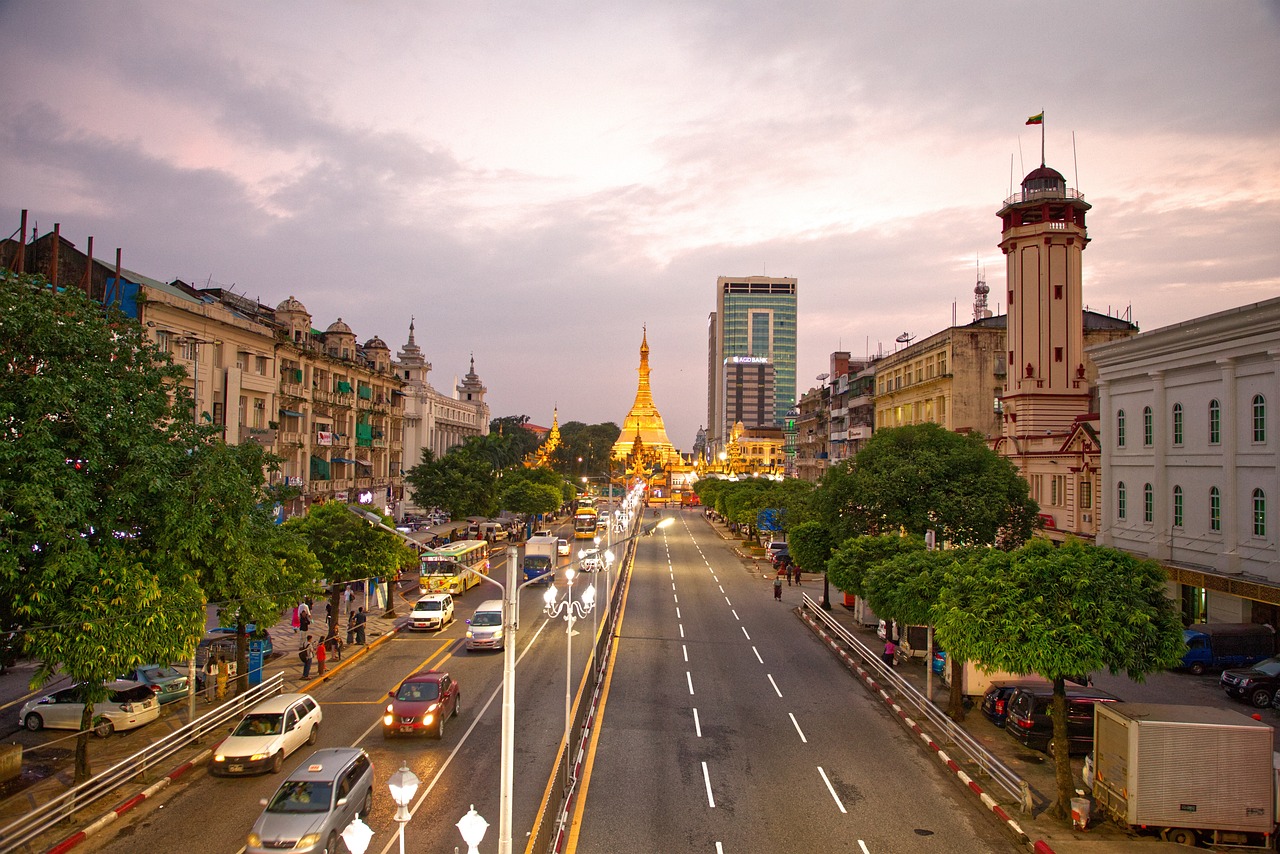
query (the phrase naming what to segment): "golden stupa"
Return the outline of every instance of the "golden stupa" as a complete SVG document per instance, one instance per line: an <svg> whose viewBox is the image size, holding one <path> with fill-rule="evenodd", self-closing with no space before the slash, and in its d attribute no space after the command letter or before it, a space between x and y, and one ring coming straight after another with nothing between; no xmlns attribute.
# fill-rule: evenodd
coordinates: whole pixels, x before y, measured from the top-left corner
<svg viewBox="0 0 1280 854"><path fill-rule="evenodd" d="M552 468L552 456L561 444L561 439L558 424L558 407L554 407L553 412L553 423L547 438L537 449L526 457L524 464L527 468L543 467Z"/></svg>
<svg viewBox="0 0 1280 854"><path fill-rule="evenodd" d="M611 456L615 459L628 461L633 469L639 464L671 466L682 463L682 456L668 438L662 418L654 403L650 383L649 351L646 326L643 333L640 351L639 380L635 400L622 425L619 436L612 449Z"/></svg>

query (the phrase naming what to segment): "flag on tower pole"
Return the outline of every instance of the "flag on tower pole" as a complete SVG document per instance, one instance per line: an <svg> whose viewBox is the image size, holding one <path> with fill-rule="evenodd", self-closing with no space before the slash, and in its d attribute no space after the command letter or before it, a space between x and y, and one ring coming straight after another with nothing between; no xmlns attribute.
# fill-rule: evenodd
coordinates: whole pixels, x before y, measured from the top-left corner
<svg viewBox="0 0 1280 854"><path fill-rule="evenodd" d="M1026 125L1039 125L1043 124L1044 117L1044 113L1042 110L1040 113L1031 116L1026 120Z"/></svg>

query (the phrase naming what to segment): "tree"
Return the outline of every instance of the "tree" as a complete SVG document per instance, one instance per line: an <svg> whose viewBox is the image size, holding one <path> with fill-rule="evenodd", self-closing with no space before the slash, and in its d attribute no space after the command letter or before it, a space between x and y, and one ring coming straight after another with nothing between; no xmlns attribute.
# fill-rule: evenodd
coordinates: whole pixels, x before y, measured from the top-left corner
<svg viewBox="0 0 1280 854"><path fill-rule="evenodd" d="M414 563L418 556L394 534L373 526L338 502L327 502L312 507L305 516L292 518L284 523L284 527L301 535L321 565L323 574L329 581L330 611L335 617L339 612L341 591L344 583L357 580L374 579L398 575L400 568Z"/></svg>
<svg viewBox="0 0 1280 854"><path fill-rule="evenodd" d="M31 687L39 687L59 671L82 685L87 702L76 749L76 780L89 777L88 736L94 705L106 698L105 682L139 664L183 659L204 630L204 599L196 574L180 556L173 535L176 521L193 515L176 482L188 453L210 433L193 425L189 408L171 397L185 374L145 338L137 324L110 307L105 309L74 289L56 293L38 278L0 271L0 461L0 597L14 604L15 618L27 627L23 650L39 662Z"/></svg>
<svg viewBox="0 0 1280 854"><path fill-rule="evenodd" d="M273 625L284 608L297 602L303 593L319 588L320 565L296 531L277 526L271 517L268 488L263 473L274 466L274 459L254 442L231 446L218 439L197 447L186 459L186 469L179 479L178 489L186 506L199 511L173 520L172 536L178 554L196 573L208 599L218 604L220 622L236 628L237 674L247 674L248 624ZM240 691L247 686L239 679L233 690Z"/></svg>
<svg viewBox="0 0 1280 854"><path fill-rule="evenodd" d="M835 549L826 565L829 581L842 591L865 597L863 582L865 574L873 567L903 553L923 551L926 547L922 536L901 536L897 534L883 534L876 536L863 536L847 539Z"/></svg>
<svg viewBox="0 0 1280 854"><path fill-rule="evenodd" d="M526 480L514 480L508 483L504 482L499 499L500 506L504 509L531 518L538 515L552 513L561 506L563 497L560 489L546 484L536 483Z"/></svg>
<svg viewBox="0 0 1280 854"><path fill-rule="evenodd" d="M792 558L801 568L813 572L826 572L826 567L834 548L834 544L827 528L817 521L801 523L788 531L788 548Z"/></svg>
<svg viewBox="0 0 1280 854"><path fill-rule="evenodd" d="M405 479L413 491L414 502L421 507L440 507L446 509L456 519L473 515L490 516L496 510L497 494L497 478L491 463L482 457L463 452L446 454L438 459L430 449L423 449L421 462L406 472Z"/></svg>
<svg viewBox="0 0 1280 854"><path fill-rule="evenodd" d="M538 449L540 442L536 434L526 426L529 421L528 415L517 415L491 419L489 425L490 435L500 435L510 443L512 450L512 455L516 461L521 460Z"/></svg>
<svg viewBox="0 0 1280 854"><path fill-rule="evenodd" d="M553 454L554 467L562 474L578 483L577 479L583 475L596 476L606 473L611 462L612 449L620 434L620 428L612 422L589 425L576 421L570 421L560 426L561 445Z"/></svg>
<svg viewBox="0 0 1280 854"><path fill-rule="evenodd" d="M974 559L953 564L934 609L934 623L940 641L951 654L1013 673L1038 674L1053 682L1053 743L1058 799L1051 811L1065 818L1073 791L1066 726L1065 677L1105 669L1142 681L1146 674L1176 666L1185 650L1178 608L1164 593L1167 577L1159 565L1113 549L1089 546L1072 539L1058 548L1044 540L1034 540L1012 553L989 550Z"/></svg>
<svg viewBox="0 0 1280 854"><path fill-rule="evenodd" d="M1031 535L1039 507L1028 496L1028 485L1010 461L990 450L979 436L957 434L931 423L878 430L852 461L827 470L813 500L820 518L840 537L884 533L901 528L916 534L934 528L941 539L959 544L994 545L1014 549Z"/></svg>

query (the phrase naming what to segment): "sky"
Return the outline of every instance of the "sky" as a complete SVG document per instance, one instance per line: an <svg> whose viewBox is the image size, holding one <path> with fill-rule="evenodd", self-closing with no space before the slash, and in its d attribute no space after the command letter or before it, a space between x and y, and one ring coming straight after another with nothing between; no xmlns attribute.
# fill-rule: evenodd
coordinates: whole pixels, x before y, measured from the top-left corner
<svg viewBox="0 0 1280 854"><path fill-rule="evenodd" d="M901 332L920 338L971 319L975 277L983 268L997 312L1005 278L997 210L1040 158L1041 129L1024 123L1043 109L1045 157L1092 206L1084 268L1085 304L1151 329L1280 295L1280 1L1024 3L707 0L524 0L517 2L398 0L191 3L0 0L0 238L17 231L22 208L33 224L111 259L121 246L125 267L154 278L228 288L272 306L296 295L322 330L341 316L363 341L377 335L398 351L412 318L436 388L449 393L473 356L494 416L527 415L533 423L622 421L634 400L642 330L647 328L653 395L674 445L688 452L706 418L707 325L718 275L798 277L798 391L815 386L833 351L891 352Z"/></svg>

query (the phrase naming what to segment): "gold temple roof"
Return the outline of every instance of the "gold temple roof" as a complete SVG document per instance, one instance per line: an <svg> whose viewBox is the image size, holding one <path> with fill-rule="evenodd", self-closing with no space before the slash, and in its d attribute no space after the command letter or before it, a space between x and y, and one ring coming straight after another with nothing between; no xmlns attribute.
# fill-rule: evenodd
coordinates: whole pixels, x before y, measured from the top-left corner
<svg viewBox="0 0 1280 854"><path fill-rule="evenodd" d="M643 333L640 351L639 379L635 400L621 427L619 437L613 447L611 455L615 459L627 459L637 445L655 462L669 463L681 461L681 455L668 438L662 418L654 403L650 383L649 351L646 328Z"/></svg>

